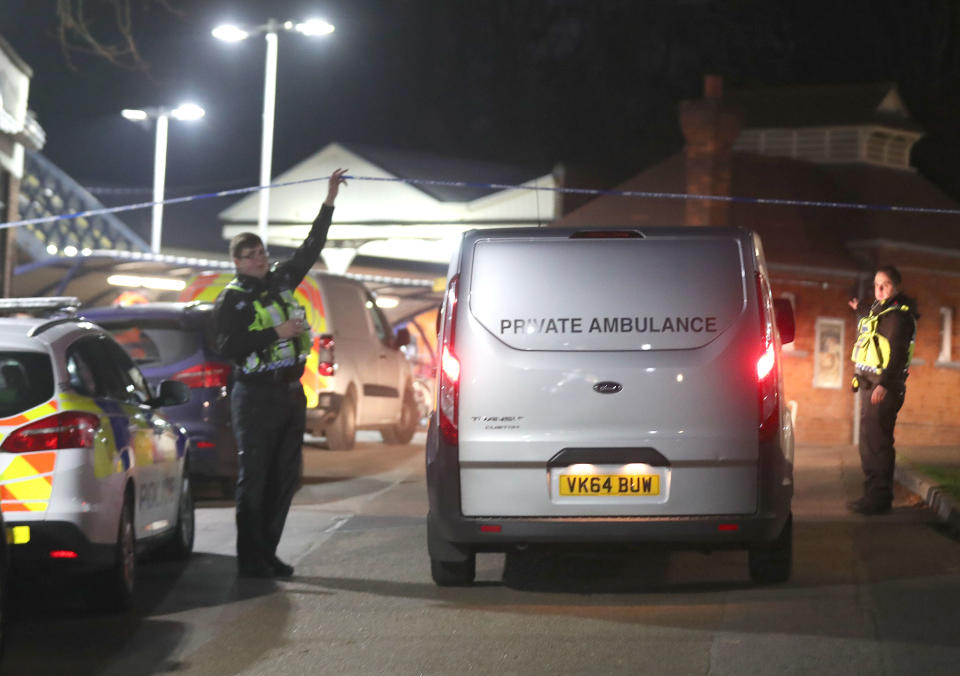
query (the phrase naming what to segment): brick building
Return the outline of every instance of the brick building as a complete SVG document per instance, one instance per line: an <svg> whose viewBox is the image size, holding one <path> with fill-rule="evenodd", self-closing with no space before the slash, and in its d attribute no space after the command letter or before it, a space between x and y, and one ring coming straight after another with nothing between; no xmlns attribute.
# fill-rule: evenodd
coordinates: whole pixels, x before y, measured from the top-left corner
<svg viewBox="0 0 960 676"><path fill-rule="evenodd" d="M794 407L798 443L849 443L858 437L856 399L848 389L853 370L849 358L856 321L846 302L854 295L872 299L873 270L879 265L893 263L903 272L905 293L917 298L921 316L906 402L898 420L897 441L902 444L960 444L960 340L955 315L960 302L960 224L956 215L882 210L760 204L746 200L718 201L644 198L610 195L597 198L557 219L558 225L738 225L761 233L775 293L793 301L797 322L796 341L784 351L785 394ZM740 92L724 97L720 79L707 77L704 99L682 102L679 113L686 149L617 186L618 190L915 207L956 210L960 205L919 175L909 164L911 146L924 135L904 106L893 84L785 88Z"/></svg>

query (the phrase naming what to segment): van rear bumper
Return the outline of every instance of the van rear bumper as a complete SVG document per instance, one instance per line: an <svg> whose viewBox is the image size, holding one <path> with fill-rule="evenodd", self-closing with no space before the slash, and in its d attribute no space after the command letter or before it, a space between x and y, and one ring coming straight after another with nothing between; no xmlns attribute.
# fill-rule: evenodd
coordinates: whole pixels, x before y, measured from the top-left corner
<svg viewBox="0 0 960 676"><path fill-rule="evenodd" d="M316 407L311 408L307 407L307 425L308 429L313 428L320 430L322 426L336 419L342 407L343 395L335 392L320 392L318 396L318 402Z"/></svg>
<svg viewBox="0 0 960 676"><path fill-rule="evenodd" d="M428 542L431 558L446 561L463 560L473 552L496 552L526 545L575 546L581 543L619 547L662 545L671 548L720 549L737 549L774 540L781 531L789 515L793 488L785 486L780 491L760 490L758 509L753 514L640 517L465 517L461 511L459 468L456 447L445 444L436 432L435 415L428 431L426 455L428 492L430 507L428 518Z"/></svg>

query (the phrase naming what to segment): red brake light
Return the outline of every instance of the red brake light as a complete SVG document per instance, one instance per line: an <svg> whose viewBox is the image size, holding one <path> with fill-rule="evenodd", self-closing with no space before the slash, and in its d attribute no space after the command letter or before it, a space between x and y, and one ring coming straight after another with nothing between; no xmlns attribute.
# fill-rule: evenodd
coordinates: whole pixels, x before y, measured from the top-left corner
<svg viewBox="0 0 960 676"><path fill-rule="evenodd" d="M12 432L4 441L0 449L6 452L17 453L74 448L90 448L94 446L96 433L100 426L99 416L91 413L75 411L68 411L37 420Z"/></svg>
<svg viewBox="0 0 960 676"><path fill-rule="evenodd" d="M232 368L230 364L222 362L204 362L174 374L173 379L183 382L193 389L199 388L220 387L227 386Z"/></svg>
<svg viewBox="0 0 960 676"><path fill-rule="evenodd" d="M455 352L455 344L458 274L450 280L442 311L443 325L441 335L442 342L441 365L439 372L438 405L440 433L448 444L458 444L458 410L460 371L460 364Z"/></svg>
<svg viewBox="0 0 960 676"><path fill-rule="evenodd" d="M70 550L52 550L49 554L50 558L59 559L74 559L78 558L77 552Z"/></svg>
<svg viewBox="0 0 960 676"><path fill-rule="evenodd" d="M332 335L326 334L317 337L315 345L318 356L318 365L317 369L320 376L333 376L335 372L334 351L335 341Z"/></svg>
<svg viewBox="0 0 960 676"><path fill-rule="evenodd" d="M757 370L758 380L763 381L769 376L775 364L774 346L770 344L758 360L757 365Z"/></svg>
<svg viewBox="0 0 960 676"><path fill-rule="evenodd" d="M758 381L758 427L760 441L768 441L774 438L778 432L779 424L779 392L777 379L774 377L777 370L777 358L774 334L774 318L769 283L763 275L758 272L756 278L757 299L760 323L760 344L761 350L756 363L756 370Z"/></svg>
<svg viewBox="0 0 960 676"><path fill-rule="evenodd" d="M444 345L443 350L441 364L443 372L449 381L455 384L459 384L460 368L459 360L453 355L448 346Z"/></svg>

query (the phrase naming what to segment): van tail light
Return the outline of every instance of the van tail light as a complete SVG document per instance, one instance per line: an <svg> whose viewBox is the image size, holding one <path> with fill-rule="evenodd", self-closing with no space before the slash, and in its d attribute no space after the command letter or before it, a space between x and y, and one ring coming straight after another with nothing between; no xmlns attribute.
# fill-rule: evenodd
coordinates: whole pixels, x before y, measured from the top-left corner
<svg viewBox="0 0 960 676"><path fill-rule="evenodd" d="M94 448L96 431L100 428L100 418L95 414L77 411L68 411L37 420L12 432L0 446L0 451L14 453L23 453L78 448Z"/></svg>
<svg viewBox="0 0 960 676"><path fill-rule="evenodd" d="M758 272L756 276L757 296L760 324L761 349L756 361L756 370L758 382L758 424L759 440L763 442L773 440L778 433L779 418L778 366L775 339L775 321L769 284L764 275Z"/></svg>
<svg viewBox="0 0 960 676"><path fill-rule="evenodd" d="M182 382L192 389L223 387L227 386L232 368L230 364L222 362L203 362L175 374L172 378Z"/></svg>
<svg viewBox="0 0 960 676"><path fill-rule="evenodd" d="M318 354L318 373L322 376L333 376L335 371L334 351L335 343L334 337L329 334L325 334L316 338L315 346Z"/></svg>
<svg viewBox="0 0 960 676"><path fill-rule="evenodd" d="M458 444L458 417L460 374L460 363L455 351L455 345L458 275L454 275L450 281L442 308L441 351L441 362L439 372L438 403L439 421L439 431L446 444Z"/></svg>

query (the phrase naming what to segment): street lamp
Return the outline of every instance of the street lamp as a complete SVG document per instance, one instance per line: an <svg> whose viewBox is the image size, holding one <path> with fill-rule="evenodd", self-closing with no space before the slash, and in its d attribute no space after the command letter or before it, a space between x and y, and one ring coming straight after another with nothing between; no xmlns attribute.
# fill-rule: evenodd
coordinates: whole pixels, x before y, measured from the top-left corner
<svg viewBox="0 0 960 676"><path fill-rule="evenodd" d="M192 103L185 103L172 110L162 107L157 107L142 109L123 109L121 115L129 120L146 124L149 119L156 119L156 130L151 240L151 250L154 254L160 252L166 162L168 123L170 117L183 121L191 121L201 119L205 114L204 108Z"/></svg>
<svg viewBox="0 0 960 676"><path fill-rule="evenodd" d="M239 42L254 34L264 33L267 45L265 66L263 122L258 220L258 233L262 241L267 245L267 232L269 205L269 186L271 182L271 169L275 111L278 35L280 31L295 32L311 37L326 35L334 32L334 26L321 19L312 19L299 23L292 21L280 22L271 18L267 23L250 29L227 24L218 26L211 31L215 38L228 42Z"/></svg>

